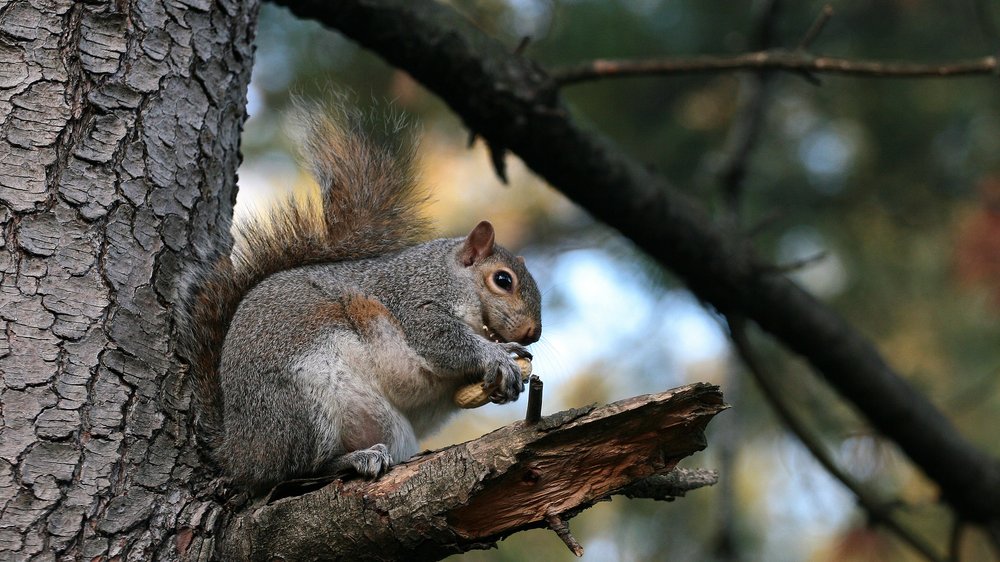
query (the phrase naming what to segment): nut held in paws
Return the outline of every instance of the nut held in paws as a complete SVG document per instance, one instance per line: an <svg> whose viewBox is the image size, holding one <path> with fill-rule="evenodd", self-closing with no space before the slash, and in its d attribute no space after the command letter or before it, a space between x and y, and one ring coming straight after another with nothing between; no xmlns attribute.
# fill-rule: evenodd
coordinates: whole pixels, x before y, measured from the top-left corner
<svg viewBox="0 0 1000 562"><path fill-rule="evenodd" d="M486 388L480 383L472 383L458 389L453 396L453 400L455 404L462 408L469 409L480 407L490 402L489 396L495 387ZM531 373L531 362L529 358L519 357L515 359L520 368L522 381L527 381Z"/></svg>

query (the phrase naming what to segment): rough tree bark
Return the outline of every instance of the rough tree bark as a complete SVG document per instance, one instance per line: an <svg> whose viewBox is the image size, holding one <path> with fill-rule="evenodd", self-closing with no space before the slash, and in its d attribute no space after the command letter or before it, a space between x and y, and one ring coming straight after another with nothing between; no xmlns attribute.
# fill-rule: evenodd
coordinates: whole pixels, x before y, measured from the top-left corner
<svg viewBox="0 0 1000 562"><path fill-rule="evenodd" d="M658 475L673 469L679 460L706 446L703 430L712 417L724 408L719 388L702 382L654 395L634 397L600 408L584 408L556 413L535 423L517 422L472 441L417 456L374 481L353 480L335 483L310 494L273 496L243 510L226 525L220 549L225 560L435 560L454 553L491 547L500 539L521 530L549 526L563 537L571 548L582 553L582 547L570 536L566 522L570 517L613 494L666 499ZM706 483L689 474L683 477L687 489Z"/></svg>
<svg viewBox="0 0 1000 562"><path fill-rule="evenodd" d="M238 142L251 66L256 1L142 0L135 2L74 2L70 0L0 1L0 224L4 241L0 258L0 559L173 559L210 552L217 505L198 497L203 478L187 422L188 392L171 350L169 306L180 255L187 253L193 236L228 227L235 193Z"/></svg>

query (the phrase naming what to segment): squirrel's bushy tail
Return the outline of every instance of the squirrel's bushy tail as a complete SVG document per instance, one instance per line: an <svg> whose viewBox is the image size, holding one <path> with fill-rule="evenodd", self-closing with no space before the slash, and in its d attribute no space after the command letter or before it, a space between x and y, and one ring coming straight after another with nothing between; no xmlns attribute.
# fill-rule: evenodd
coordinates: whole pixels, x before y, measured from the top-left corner
<svg viewBox="0 0 1000 562"><path fill-rule="evenodd" d="M222 427L222 399L217 370L226 333L242 298L265 278L277 272L309 264L361 259L395 251L419 242L426 232L426 223L417 210L424 197L419 191L414 171L413 136L399 117L372 116L340 106L299 109L296 130L301 131L305 156L320 187L320 200L290 197L234 228L235 241L232 256L205 257L182 276L177 307L180 354L188 360L192 376L196 426L200 440L211 449L218 441Z"/></svg>

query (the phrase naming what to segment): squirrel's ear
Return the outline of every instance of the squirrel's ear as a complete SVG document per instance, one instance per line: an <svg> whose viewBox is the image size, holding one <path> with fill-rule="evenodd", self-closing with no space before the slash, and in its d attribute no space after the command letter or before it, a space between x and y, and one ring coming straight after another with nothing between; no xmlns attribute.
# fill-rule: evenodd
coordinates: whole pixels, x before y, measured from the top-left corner
<svg viewBox="0 0 1000 562"><path fill-rule="evenodd" d="M487 221L481 221L470 233L467 237L460 252L460 259L463 265L467 267L480 260L493 254L494 249L495 233L494 229L491 223Z"/></svg>

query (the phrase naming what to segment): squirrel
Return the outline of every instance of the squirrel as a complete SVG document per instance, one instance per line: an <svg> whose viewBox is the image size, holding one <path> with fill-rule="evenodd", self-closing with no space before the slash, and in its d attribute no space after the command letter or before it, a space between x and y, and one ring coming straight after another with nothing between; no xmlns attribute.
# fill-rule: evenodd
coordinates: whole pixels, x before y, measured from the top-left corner
<svg viewBox="0 0 1000 562"><path fill-rule="evenodd" d="M180 351L192 373L196 434L211 458L234 485L258 491L290 479L354 471L371 479L418 452L418 440L438 428L458 407L451 400L457 388L479 380L495 403L513 402L524 389L517 357L532 357L525 346L537 341L542 330L540 293L523 260L495 242L494 227L483 220L465 237L420 242L427 225L416 210L422 199L415 180L413 142L400 119L389 119L380 136L371 130L374 119L356 110L341 107L301 113L305 156L320 187L320 205L291 198L236 226L232 255L204 256L182 276L176 310Z"/></svg>

